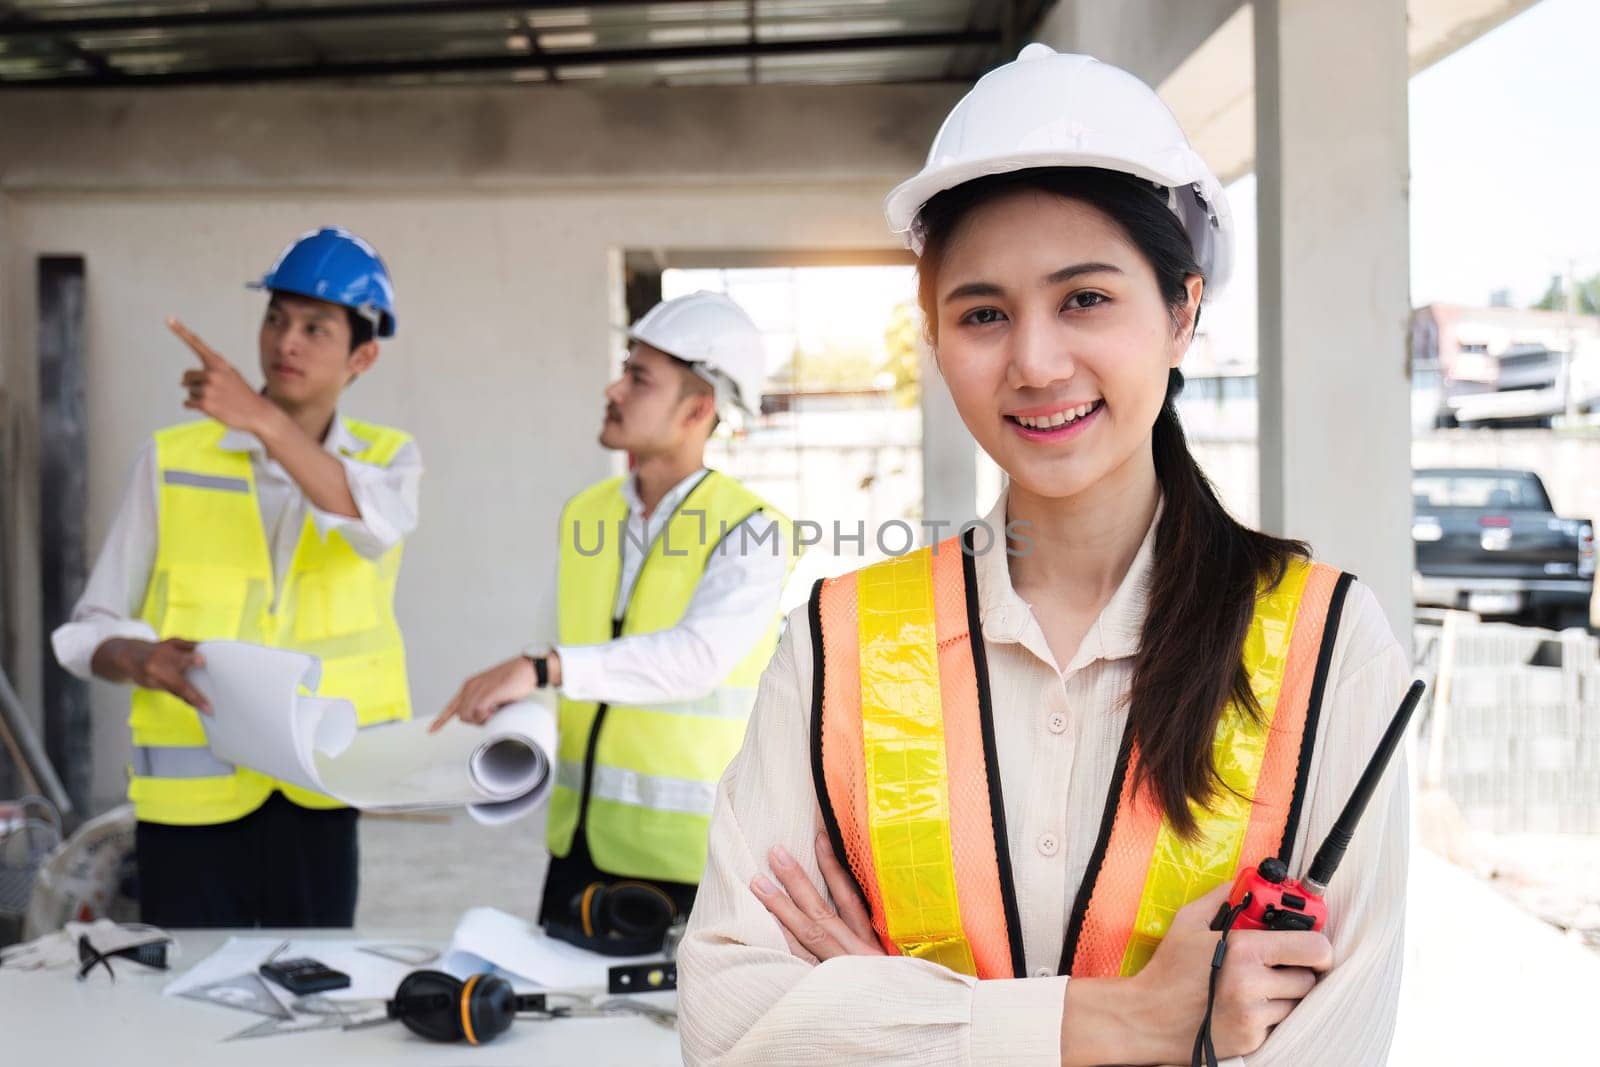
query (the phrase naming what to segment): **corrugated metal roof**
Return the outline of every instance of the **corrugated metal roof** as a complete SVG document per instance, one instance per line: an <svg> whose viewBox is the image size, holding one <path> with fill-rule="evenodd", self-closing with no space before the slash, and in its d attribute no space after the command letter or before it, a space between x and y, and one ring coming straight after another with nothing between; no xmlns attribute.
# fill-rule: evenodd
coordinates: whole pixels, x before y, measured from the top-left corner
<svg viewBox="0 0 1600 1067"><path fill-rule="evenodd" d="M596 0L585 3L491 0L0 0L0 87L151 86L332 79L414 83L602 82L632 85L796 84L970 80L1000 60L1047 4L1044 0Z"/></svg>

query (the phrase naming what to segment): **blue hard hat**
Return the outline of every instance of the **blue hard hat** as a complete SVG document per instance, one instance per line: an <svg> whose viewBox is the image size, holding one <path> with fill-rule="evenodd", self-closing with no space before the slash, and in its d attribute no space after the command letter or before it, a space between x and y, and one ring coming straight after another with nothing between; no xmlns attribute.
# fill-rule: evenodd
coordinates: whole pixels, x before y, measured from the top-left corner
<svg viewBox="0 0 1600 1067"><path fill-rule="evenodd" d="M374 248L361 238L342 228L326 227L306 234L287 247L259 282L248 283L248 287L286 292L329 302L352 309L373 323L376 336L386 338L394 335L397 323L394 305L394 289L386 268Z"/></svg>

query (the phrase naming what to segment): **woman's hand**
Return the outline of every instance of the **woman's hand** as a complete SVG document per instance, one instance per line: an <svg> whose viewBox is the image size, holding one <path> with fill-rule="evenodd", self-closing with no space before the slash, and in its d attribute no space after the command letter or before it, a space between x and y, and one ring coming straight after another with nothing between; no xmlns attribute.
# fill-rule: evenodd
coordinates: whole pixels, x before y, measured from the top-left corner
<svg viewBox="0 0 1600 1067"><path fill-rule="evenodd" d="M1229 934L1227 952L1218 980L1212 1020L1212 1036L1219 1057L1247 1055L1261 1047L1268 1035L1314 987L1318 975L1333 967L1332 943L1321 932L1235 930ZM1159 1062L1187 1062L1205 1011L1212 959L1220 934L1208 927L1231 889L1229 882L1180 910L1148 965L1130 981L1143 993L1146 1003L1158 1006L1168 1022L1166 1038L1170 1057Z"/></svg>
<svg viewBox="0 0 1600 1067"><path fill-rule="evenodd" d="M886 955L871 926L869 914L853 880L835 856L826 833L818 833L814 848L829 895L837 904L837 910L819 894L803 870L782 846L776 846L769 851L769 864L780 885L759 874L749 883L752 891L779 923L792 954L811 963L848 955Z"/></svg>

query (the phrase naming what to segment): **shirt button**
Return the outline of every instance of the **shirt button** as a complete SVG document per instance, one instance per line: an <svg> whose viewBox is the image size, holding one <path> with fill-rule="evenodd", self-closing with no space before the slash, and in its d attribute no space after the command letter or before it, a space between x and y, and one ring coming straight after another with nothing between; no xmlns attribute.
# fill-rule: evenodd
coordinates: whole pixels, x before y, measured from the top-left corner
<svg viewBox="0 0 1600 1067"><path fill-rule="evenodd" d="M1038 849L1040 853L1046 856L1051 856L1055 855L1059 847L1059 843L1055 835L1049 833L1045 833L1039 837L1037 844Z"/></svg>
<svg viewBox="0 0 1600 1067"><path fill-rule="evenodd" d="M1047 721L1048 727L1051 732L1055 734L1060 734L1064 732L1067 724L1065 715L1058 712L1050 715Z"/></svg>
<svg viewBox="0 0 1600 1067"><path fill-rule="evenodd" d="M1034 969L1033 976L1036 978L1046 978L1054 976L1055 972L1050 968L1042 966Z"/></svg>

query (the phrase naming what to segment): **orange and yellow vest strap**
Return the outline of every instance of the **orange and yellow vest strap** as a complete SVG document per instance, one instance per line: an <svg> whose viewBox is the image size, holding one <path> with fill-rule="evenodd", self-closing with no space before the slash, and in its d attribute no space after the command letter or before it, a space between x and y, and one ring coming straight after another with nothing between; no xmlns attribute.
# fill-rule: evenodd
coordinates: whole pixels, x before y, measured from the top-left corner
<svg viewBox="0 0 1600 1067"><path fill-rule="evenodd" d="M1212 756L1224 784L1208 810L1194 808L1201 830L1195 841L1183 842L1154 807L1145 791L1133 795L1138 751L1125 733L1097 841L1072 911L1059 972L1088 977L1130 975L1144 967L1165 934L1176 910L1273 854L1289 863L1305 794L1312 750L1343 602L1353 577L1323 565L1296 559L1276 587L1261 593L1244 648L1244 664L1260 708L1259 721L1231 703L1219 719Z"/></svg>
<svg viewBox="0 0 1600 1067"><path fill-rule="evenodd" d="M935 960L963 973L991 977L1022 977L1021 930L1008 852L973 561L955 538L815 586L809 607L814 659L812 758L816 788L833 849L856 878L886 951Z"/></svg>
<svg viewBox="0 0 1600 1067"><path fill-rule="evenodd" d="M830 840L861 888L885 950L931 959L980 978L1020 977L1024 973L1017 906L1009 864L971 545L955 539L816 585L809 607L814 651L812 759L817 791ZM1246 641L1244 663L1261 709L1259 720L1230 704L1219 722L1213 757L1228 788L1206 810L1196 809L1201 834L1187 842L1175 834L1143 791L1133 794L1138 755L1125 735L1096 846L1073 910L1059 971L1079 976L1133 974L1147 962L1177 909L1267 855L1288 855L1297 823L1339 614L1350 577L1320 565L1295 560L1276 587L1263 591Z"/></svg>

